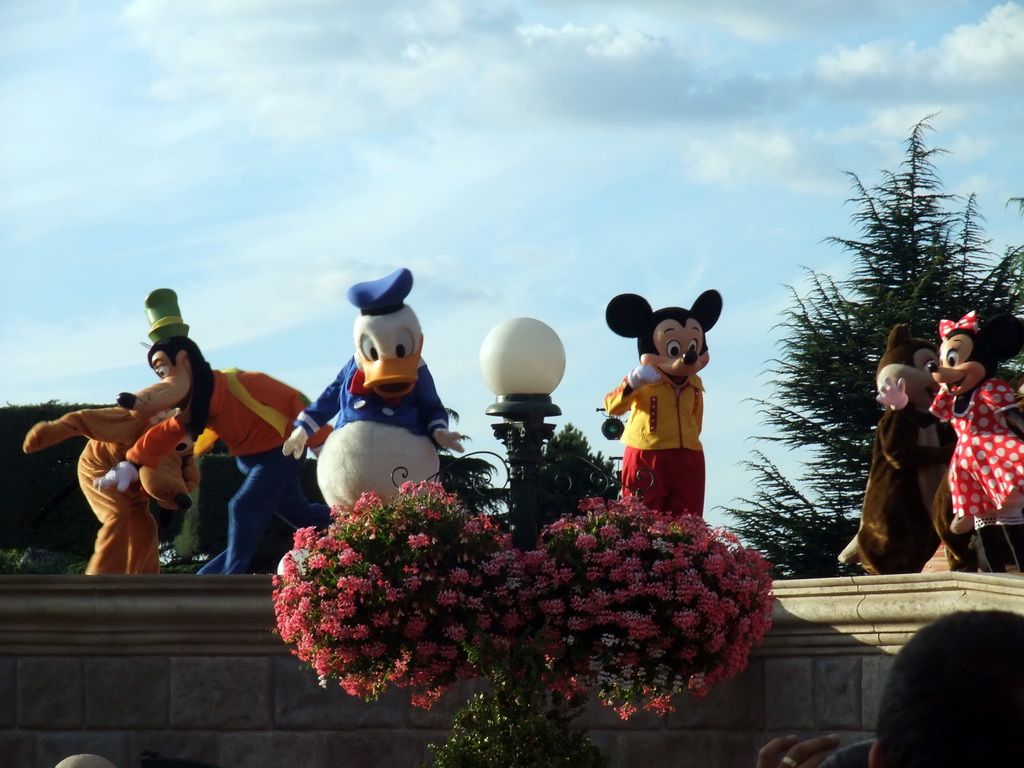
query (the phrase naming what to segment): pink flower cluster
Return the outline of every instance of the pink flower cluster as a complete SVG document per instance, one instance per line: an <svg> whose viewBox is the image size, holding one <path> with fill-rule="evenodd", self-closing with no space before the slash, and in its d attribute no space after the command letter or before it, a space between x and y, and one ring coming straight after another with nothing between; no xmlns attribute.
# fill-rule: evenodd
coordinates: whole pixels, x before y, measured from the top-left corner
<svg viewBox="0 0 1024 768"><path fill-rule="evenodd" d="M458 500L436 484L405 484L397 498L386 504L372 494L365 494L351 511L335 508L332 526L320 533L308 528L295 532L295 547L306 556L286 559L283 575L276 578L274 596L278 630L297 656L311 665L325 685L327 678L337 678L346 692L366 698L377 697L389 684L415 687L414 702L427 707L457 680L479 674L470 657L473 648L493 646L487 635L504 612L498 602L508 582L510 539L485 517L468 517Z"/></svg>
<svg viewBox="0 0 1024 768"><path fill-rule="evenodd" d="M602 699L626 718L640 706L657 711L671 711L670 697L685 690L697 696L746 667L750 648L760 643L770 625L772 606L770 565L759 553L743 548L735 536L688 514L676 519L648 510L637 502L590 499L581 503L581 516L559 520L544 530L539 546L546 556L532 575L542 597L550 688L569 691L598 689Z"/></svg>
<svg viewBox="0 0 1024 768"><path fill-rule="evenodd" d="M414 703L427 707L455 680L498 672L539 675L548 688L568 695L594 689L625 718L640 706L660 711L671 710L670 697L685 690L698 695L745 667L750 648L760 643L769 626L772 604L769 565L758 553L743 548L734 536L690 516L675 521L631 501L586 500L578 516L560 520L543 530L537 551L519 552L489 518L468 516L457 499L435 484L406 485L391 503L366 495L351 512L338 512L332 526L322 533L307 529L297 532L295 543L307 556L287 561L285 573L274 582L278 632L324 681L335 676L348 693L373 698L390 684L415 687Z"/></svg>

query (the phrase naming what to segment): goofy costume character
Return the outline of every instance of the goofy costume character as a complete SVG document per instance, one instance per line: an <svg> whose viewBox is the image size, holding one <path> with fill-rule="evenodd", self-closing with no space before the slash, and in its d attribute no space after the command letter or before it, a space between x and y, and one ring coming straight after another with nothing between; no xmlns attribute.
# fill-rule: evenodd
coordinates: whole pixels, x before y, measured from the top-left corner
<svg viewBox="0 0 1024 768"><path fill-rule="evenodd" d="M200 574L233 574L246 572L272 515L276 514L295 527L325 528L331 520L328 506L309 502L299 487L304 450L296 457L281 452L289 424L309 402L299 391L265 374L238 370L212 371L196 344L187 337L188 326L182 322L173 290L161 289L147 296L146 307L152 327L150 338L155 342L148 352L149 363L161 381L137 394L121 393L117 402L138 412L176 406L182 411L176 416L148 430L127 452L126 459L115 471L130 473L139 466L153 466L182 443L195 442L199 454L219 438L227 447L246 479L229 503L229 524L227 548L204 565ZM322 442L328 430L320 431L309 443L314 447Z"/></svg>

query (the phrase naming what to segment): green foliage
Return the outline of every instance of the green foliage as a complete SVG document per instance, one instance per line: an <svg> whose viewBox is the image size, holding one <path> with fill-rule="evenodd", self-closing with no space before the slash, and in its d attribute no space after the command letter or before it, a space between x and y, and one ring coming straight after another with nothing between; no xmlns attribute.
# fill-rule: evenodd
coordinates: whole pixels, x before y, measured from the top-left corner
<svg viewBox="0 0 1024 768"><path fill-rule="evenodd" d="M439 455L440 465L437 479L447 491L458 496L470 514L500 515L504 512L507 502L507 493L505 489L492 487L497 472L494 466L484 458L472 455L455 456L443 451Z"/></svg>
<svg viewBox="0 0 1024 768"><path fill-rule="evenodd" d="M73 438L33 454L24 454L22 446L26 433L36 422L54 420L68 412L96 406L49 401L41 404L0 407L0 462L4 468L4 514L0 515L0 547L25 550L30 547L66 555L70 561L86 561L91 554L99 524L79 488L77 476L78 458L86 443L85 438Z"/></svg>
<svg viewBox="0 0 1024 768"><path fill-rule="evenodd" d="M785 478L763 452L756 452L746 466L756 475L754 498L738 500L743 506L728 509L739 534L776 564L779 576L827 576L843 572L835 558L854 534L870 463L872 433L882 412L875 402L875 370L889 331L898 323L908 323L914 336L935 339L940 318L958 319L972 309L985 318L1001 312L1019 313L1024 282L1024 248L1007 248L1000 257L990 250L973 194L966 199L944 192L933 161L945 150L926 147L924 139L930 127L926 119L915 125L906 143L906 158L897 172L884 171L880 184L870 188L850 172L857 209L851 220L860 230L860 238L827 237L826 242L842 247L852 258L849 277L843 281L809 270L804 291L791 288L793 302L778 325L785 332L770 372L773 397L756 401L768 433L760 439L806 452L805 472L796 482Z"/></svg>
<svg viewBox="0 0 1024 768"><path fill-rule="evenodd" d="M569 698L545 691L544 687L536 683L537 676L529 675L517 678L506 676L494 679L489 690L472 698L455 716L452 735L446 744L431 747L435 754L432 768L605 768L609 761L591 741L584 730L573 728L572 722L582 709L585 699L580 696Z"/></svg>
<svg viewBox="0 0 1024 768"><path fill-rule="evenodd" d="M606 459L600 451L594 452L582 431L569 422L549 440L543 451L544 462L541 466L539 482L542 514L541 525L548 523L565 516L578 514L579 500L589 498L613 499L617 497L619 489L613 463L610 459Z"/></svg>
<svg viewBox="0 0 1024 768"><path fill-rule="evenodd" d="M32 548L22 549L0 550L0 574L30 574L35 575L46 574L84 573L87 564L87 560L75 560L67 555Z"/></svg>

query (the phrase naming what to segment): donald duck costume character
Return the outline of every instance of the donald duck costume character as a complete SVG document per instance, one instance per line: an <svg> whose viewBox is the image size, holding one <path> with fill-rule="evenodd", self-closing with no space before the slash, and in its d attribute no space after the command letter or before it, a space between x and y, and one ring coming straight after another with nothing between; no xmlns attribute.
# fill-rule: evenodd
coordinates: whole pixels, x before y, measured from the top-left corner
<svg viewBox="0 0 1024 768"><path fill-rule="evenodd" d="M449 430L449 416L438 395L430 371L421 356L423 337L417 315L404 301L412 289L413 277L404 267L383 278L353 285L346 298L361 311L354 324L355 353L314 403L302 411L294 421L295 428L283 447L284 453L299 456L310 436L337 415L335 427L317 458L318 484L328 504L351 507L363 492L373 492L385 499L394 494L401 480L421 481L438 472L437 447L462 452L461 434Z"/></svg>

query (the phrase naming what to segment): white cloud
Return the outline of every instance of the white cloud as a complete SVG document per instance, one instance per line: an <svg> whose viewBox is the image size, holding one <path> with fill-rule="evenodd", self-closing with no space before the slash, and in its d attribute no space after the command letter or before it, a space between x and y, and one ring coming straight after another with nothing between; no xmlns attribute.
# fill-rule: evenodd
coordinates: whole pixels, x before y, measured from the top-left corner
<svg viewBox="0 0 1024 768"><path fill-rule="evenodd" d="M754 124L703 136L687 141L682 151L682 164L699 183L734 189L750 185L763 187L776 186L800 193L833 194L843 186L837 170L838 158L834 139L812 131L791 131L776 125Z"/></svg>
<svg viewBox="0 0 1024 768"><path fill-rule="evenodd" d="M1021 74L1024 69L1024 8L1016 3L1010 2L991 9L979 23L959 26L944 38L939 48L939 63L946 78L975 82L998 84L1020 90L1024 85Z"/></svg>
<svg viewBox="0 0 1024 768"><path fill-rule="evenodd" d="M991 9L977 22L959 25L932 45L922 45L915 40L903 41L893 38L869 41L855 47L840 47L820 57L815 68L815 74L823 84L851 91L859 91L876 99L904 100L908 97L958 102L971 102L985 97L978 87L997 89L1004 94L1024 90L1024 80L1020 76L1024 63L1024 7L1011 2Z"/></svg>

